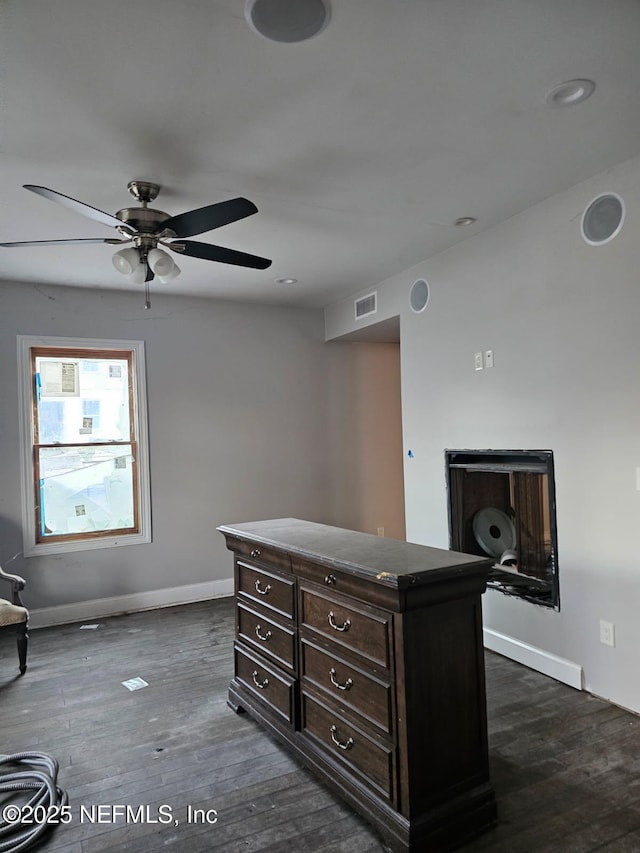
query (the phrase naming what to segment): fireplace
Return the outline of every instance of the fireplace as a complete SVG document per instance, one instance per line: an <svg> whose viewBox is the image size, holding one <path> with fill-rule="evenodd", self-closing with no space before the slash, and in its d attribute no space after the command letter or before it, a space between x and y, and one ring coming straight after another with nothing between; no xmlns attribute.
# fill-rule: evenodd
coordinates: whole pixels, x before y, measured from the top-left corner
<svg viewBox="0 0 640 853"><path fill-rule="evenodd" d="M559 609L557 546L553 452L548 450L445 450L447 484L450 545L453 550L494 557L495 563L490 575L488 586L501 592L540 605Z"/></svg>

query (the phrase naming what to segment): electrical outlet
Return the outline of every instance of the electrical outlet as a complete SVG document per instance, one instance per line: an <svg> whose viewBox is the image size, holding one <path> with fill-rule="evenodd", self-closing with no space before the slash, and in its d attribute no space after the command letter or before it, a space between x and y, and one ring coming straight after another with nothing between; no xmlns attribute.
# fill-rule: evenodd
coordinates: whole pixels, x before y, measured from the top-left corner
<svg viewBox="0 0 640 853"><path fill-rule="evenodd" d="M483 356L482 352L476 352L474 355L474 362L475 370L483 370Z"/></svg>
<svg viewBox="0 0 640 853"><path fill-rule="evenodd" d="M484 364L485 368L490 369L488 368L493 368L494 364L494 357L493 350L486 350L484 356L485 356L484 360Z"/></svg>
<svg viewBox="0 0 640 853"><path fill-rule="evenodd" d="M384 537L385 534L384 533L385 528L382 526L381 526L377 528L377 535L383 537Z"/></svg>
<svg viewBox="0 0 640 853"><path fill-rule="evenodd" d="M614 624L604 620L600 620L600 643L613 647L615 646L615 637Z"/></svg>

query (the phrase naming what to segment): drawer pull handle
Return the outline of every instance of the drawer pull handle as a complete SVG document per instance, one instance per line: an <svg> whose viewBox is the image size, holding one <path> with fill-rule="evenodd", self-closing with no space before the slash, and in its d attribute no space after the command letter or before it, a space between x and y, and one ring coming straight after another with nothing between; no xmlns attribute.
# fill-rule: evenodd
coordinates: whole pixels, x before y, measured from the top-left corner
<svg viewBox="0 0 640 853"><path fill-rule="evenodd" d="M336 583L336 579L335 575L331 574L329 574L325 576L324 581L326 585L335 585Z"/></svg>
<svg viewBox="0 0 640 853"><path fill-rule="evenodd" d="M335 617L333 611L330 611L328 617L328 621L331 627L335 630L342 632L347 632L351 626L351 621L348 619L344 622L342 626L337 625L335 621Z"/></svg>
<svg viewBox="0 0 640 853"><path fill-rule="evenodd" d="M345 743L340 742L337 737L337 727L334 725L332 725L330 730L331 738L334 744L340 749L345 750L349 750L353 747L354 743L353 738L349 737Z"/></svg>
<svg viewBox="0 0 640 853"><path fill-rule="evenodd" d="M259 558L261 555L261 550L257 548L251 549L250 556L254 558Z"/></svg>
<svg viewBox="0 0 640 853"><path fill-rule="evenodd" d="M264 588L261 588L261 581L258 577L255 582L255 588L257 593L264 596L268 595L271 589L271 585L267 584Z"/></svg>
<svg viewBox="0 0 640 853"><path fill-rule="evenodd" d="M336 680L336 670L332 667L329 672L331 683L338 689L344 691L350 690L353 685L353 680L349 677L344 684L342 684Z"/></svg>
<svg viewBox="0 0 640 853"><path fill-rule="evenodd" d="M271 638L272 634L271 630L267 630L266 634L263 635L260 633L261 629L261 625L257 624L255 629L255 633L258 638L262 641L266 642Z"/></svg>
<svg viewBox="0 0 640 853"><path fill-rule="evenodd" d="M265 678L262 682L258 681L258 671L254 670L252 674L253 681L256 687L263 690L268 686L269 682L268 678Z"/></svg>

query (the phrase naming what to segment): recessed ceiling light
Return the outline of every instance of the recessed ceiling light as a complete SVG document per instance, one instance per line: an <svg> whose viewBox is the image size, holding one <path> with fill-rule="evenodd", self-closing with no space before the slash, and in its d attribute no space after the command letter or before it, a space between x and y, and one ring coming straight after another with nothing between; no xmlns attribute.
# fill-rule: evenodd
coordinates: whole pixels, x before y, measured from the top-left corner
<svg viewBox="0 0 640 853"><path fill-rule="evenodd" d="M551 106L570 106L580 103L589 98L595 89L595 84L592 80L586 79L575 79L564 82L558 85L549 91L545 97L547 104Z"/></svg>
<svg viewBox="0 0 640 853"><path fill-rule="evenodd" d="M275 283L288 285L297 283L299 281L295 278L277 278L279 279L275 279Z"/></svg>
<svg viewBox="0 0 640 853"><path fill-rule="evenodd" d="M273 41L287 43L301 42L318 34L327 26L330 16L329 0L245 0L245 18L254 31L266 38Z"/></svg>
<svg viewBox="0 0 640 853"><path fill-rule="evenodd" d="M476 222L476 217L465 216L457 219L454 224L457 226L467 226L472 224Z"/></svg>

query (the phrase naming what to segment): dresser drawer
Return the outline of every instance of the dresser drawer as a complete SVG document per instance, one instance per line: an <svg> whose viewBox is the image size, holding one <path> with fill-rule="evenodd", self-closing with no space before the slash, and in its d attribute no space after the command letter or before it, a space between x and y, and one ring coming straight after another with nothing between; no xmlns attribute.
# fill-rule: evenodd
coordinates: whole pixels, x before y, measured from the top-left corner
<svg viewBox="0 0 640 853"><path fill-rule="evenodd" d="M235 553L237 558L260 562L285 571L290 571L291 567L291 561L289 555L277 549L259 544L246 542L241 540L233 540L229 545Z"/></svg>
<svg viewBox="0 0 640 853"><path fill-rule="evenodd" d="M270 666L258 656L253 655L236 644L234 648L235 654L235 668L236 678L262 701L289 723L293 724L294 718L294 679Z"/></svg>
<svg viewBox="0 0 640 853"><path fill-rule="evenodd" d="M327 638L345 649L359 653L368 660L386 669L390 668L391 652L391 614L365 605L360 605L348 598L329 594L318 588L300 584L300 624Z"/></svg>
<svg viewBox="0 0 640 853"><path fill-rule="evenodd" d="M264 611L248 607L243 602L237 602L237 637L255 648L259 649L262 654L290 670L295 670L295 658L296 632L291 628L285 627L268 618Z"/></svg>
<svg viewBox="0 0 640 853"><path fill-rule="evenodd" d="M295 595L295 582L292 576L284 577L239 559L236 561L237 581L237 592L243 596L289 619L293 619L294 615Z"/></svg>
<svg viewBox="0 0 640 853"><path fill-rule="evenodd" d="M328 706L324 705L304 691L302 698L302 725L304 734L321 743L325 753L343 764L358 776L363 777L377 792L392 802L395 796L394 771L394 748L374 739L357 727L346 722Z"/></svg>
<svg viewBox="0 0 640 853"><path fill-rule="evenodd" d="M304 679L324 691L343 706L359 714L386 734L392 733L392 691L389 683L372 677L359 668L348 663L339 657L328 653L304 639L301 644L301 655L300 670Z"/></svg>
<svg viewBox="0 0 640 853"><path fill-rule="evenodd" d="M328 567L305 558L292 555L291 562L291 569L294 574L304 580L311 581L335 593L342 594L366 601L372 605L391 610L398 610L398 594L396 589L391 585L385 582L383 577L364 579L347 572Z"/></svg>

